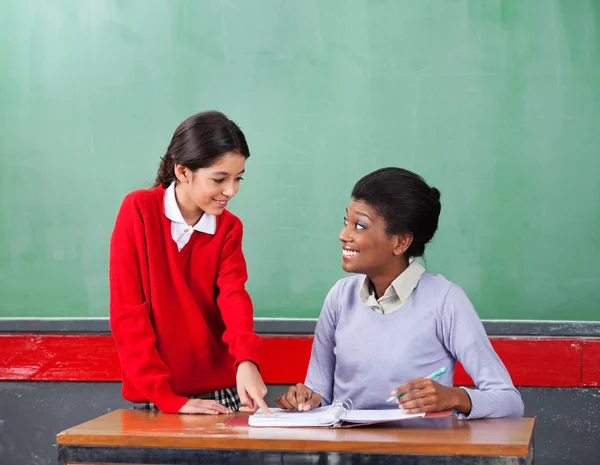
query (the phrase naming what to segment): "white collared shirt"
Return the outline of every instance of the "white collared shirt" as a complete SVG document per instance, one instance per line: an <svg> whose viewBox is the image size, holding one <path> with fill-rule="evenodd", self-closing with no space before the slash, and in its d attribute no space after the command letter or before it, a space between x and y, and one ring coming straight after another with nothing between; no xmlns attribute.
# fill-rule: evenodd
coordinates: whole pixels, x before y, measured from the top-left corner
<svg viewBox="0 0 600 465"><path fill-rule="evenodd" d="M164 202L165 214L171 222L171 232L173 240L176 242L179 252L188 243L194 230L203 233L214 235L216 230L216 216L204 212L198 222L193 226L189 226L185 221L177 204L175 192L175 181L166 190L164 198Z"/></svg>
<svg viewBox="0 0 600 465"><path fill-rule="evenodd" d="M413 260L405 270L394 280L381 297L377 299L371 285L370 279L366 277L359 291L359 296L362 302L370 307L376 312L382 314L390 314L402 307L413 293L425 269L417 260Z"/></svg>

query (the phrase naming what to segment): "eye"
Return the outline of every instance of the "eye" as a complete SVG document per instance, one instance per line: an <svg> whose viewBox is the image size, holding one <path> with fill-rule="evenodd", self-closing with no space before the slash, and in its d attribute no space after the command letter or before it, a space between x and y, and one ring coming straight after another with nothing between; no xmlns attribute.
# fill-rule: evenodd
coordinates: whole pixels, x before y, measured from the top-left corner
<svg viewBox="0 0 600 465"><path fill-rule="evenodd" d="M223 179L213 179L214 182L218 184L220 184L224 182L225 181L224 177Z"/></svg>
<svg viewBox="0 0 600 465"><path fill-rule="evenodd" d="M360 230L365 230L366 228L366 226L358 222L355 225L355 229Z"/></svg>
<svg viewBox="0 0 600 465"><path fill-rule="evenodd" d="M240 181L244 180L244 178L240 176L241 177L236 177L235 180L236 182L240 182Z"/></svg>
<svg viewBox="0 0 600 465"><path fill-rule="evenodd" d="M348 221L346 217L345 218L344 216L343 221L344 226L347 226L348 225Z"/></svg>

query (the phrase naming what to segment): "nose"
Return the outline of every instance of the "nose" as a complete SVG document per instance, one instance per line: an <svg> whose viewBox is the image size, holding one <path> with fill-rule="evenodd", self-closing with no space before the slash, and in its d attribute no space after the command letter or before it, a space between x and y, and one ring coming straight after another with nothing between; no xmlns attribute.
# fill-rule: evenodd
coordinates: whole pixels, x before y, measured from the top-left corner
<svg viewBox="0 0 600 465"><path fill-rule="evenodd" d="M233 181L231 181L226 184L223 189L222 194L228 198L232 198L237 192L239 188L239 186Z"/></svg>
<svg viewBox="0 0 600 465"><path fill-rule="evenodd" d="M344 226L341 232L338 237L339 240L343 243L351 242L351 237L348 231L348 226L350 225L345 225L347 226Z"/></svg>

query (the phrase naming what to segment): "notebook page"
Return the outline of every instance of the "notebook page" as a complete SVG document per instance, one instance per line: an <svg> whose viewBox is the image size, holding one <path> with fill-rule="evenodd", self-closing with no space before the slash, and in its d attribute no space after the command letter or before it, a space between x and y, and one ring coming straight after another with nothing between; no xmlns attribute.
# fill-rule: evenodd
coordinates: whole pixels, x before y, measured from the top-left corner
<svg viewBox="0 0 600 465"><path fill-rule="evenodd" d="M333 409L328 406L317 408L307 412L289 411L277 408L270 409L274 416L268 416L259 410L249 418L248 422L250 426L279 426L283 427L304 426L330 426L338 422L343 412L341 409Z"/></svg>
<svg viewBox="0 0 600 465"><path fill-rule="evenodd" d="M355 423L366 423L382 421L387 421L402 420L406 419L424 417L426 413L414 414L407 414L397 407L396 409L374 410L354 410L348 411L346 416L342 419L346 422Z"/></svg>

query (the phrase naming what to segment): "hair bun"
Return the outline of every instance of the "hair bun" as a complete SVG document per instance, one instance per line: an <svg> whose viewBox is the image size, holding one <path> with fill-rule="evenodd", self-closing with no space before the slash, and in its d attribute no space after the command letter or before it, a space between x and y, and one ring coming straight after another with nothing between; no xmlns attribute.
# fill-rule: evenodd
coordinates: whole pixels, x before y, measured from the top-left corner
<svg viewBox="0 0 600 465"><path fill-rule="evenodd" d="M430 189L432 197L434 197L435 200L439 201L440 199L440 192L437 188L433 187L430 188Z"/></svg>

